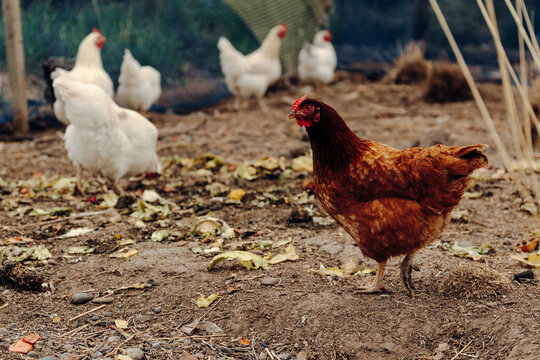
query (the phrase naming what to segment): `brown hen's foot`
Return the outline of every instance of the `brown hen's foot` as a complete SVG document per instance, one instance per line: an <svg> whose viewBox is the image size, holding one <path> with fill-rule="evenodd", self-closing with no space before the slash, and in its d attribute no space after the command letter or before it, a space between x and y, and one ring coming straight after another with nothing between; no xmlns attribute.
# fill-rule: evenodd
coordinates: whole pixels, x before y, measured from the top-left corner
<svg viewBox="0 0 540 360"><path fill-rule="evenodd" d="M360 289L354 292L354 294L360 294L358 293L367 294L389 292L384 286L383 279L384 271L386 264L386 259L385 261L378 263L378 267L377 271L376 276L372 285L371 286L366 288Z"/></svg>
<svg viewBox="0 0 540 360"><path fill-rule="evenodd" d="M390 291L383 286L381 287L370 286L366 288L361 288L354 291L353 294L368 294L387 293L391 293L391 291Z"/></svg>
<svg viewBox="0 0 540 360"><path fill-rule="evenodd" d="M413 266L411 262L413 255L411 254L407 254L409 255L406 255L402 262L400 266L400 271L401 279L409 296L414 296L412 290L416 290L413 284L412 283L411 273L412 273Z"/></svg>

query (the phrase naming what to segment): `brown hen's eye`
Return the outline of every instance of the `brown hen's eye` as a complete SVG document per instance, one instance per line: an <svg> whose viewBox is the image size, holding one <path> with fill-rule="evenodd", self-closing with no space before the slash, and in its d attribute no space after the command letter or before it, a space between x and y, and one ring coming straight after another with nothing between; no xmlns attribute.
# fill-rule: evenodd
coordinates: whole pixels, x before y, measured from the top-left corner
<svg viewBox="0 0 540 360"><path fill-rule="evenodd" d="M311 104L307 104L306 109L307 110L310 112L312 112L314 110L314 106Z"/></svg>

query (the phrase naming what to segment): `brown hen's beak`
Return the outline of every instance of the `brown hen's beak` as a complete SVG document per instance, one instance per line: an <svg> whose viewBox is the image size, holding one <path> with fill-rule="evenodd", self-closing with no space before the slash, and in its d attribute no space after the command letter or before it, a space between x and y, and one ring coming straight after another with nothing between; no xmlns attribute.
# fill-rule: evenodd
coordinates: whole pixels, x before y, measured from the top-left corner
<svg viewBox="0 0 540 360"><path fill-rule="evenodd" d="M293 111L295 110L291 111L291 112L288 117L288 119L292 119L294 118L295 120L297 113L297 111Z"/></svg>

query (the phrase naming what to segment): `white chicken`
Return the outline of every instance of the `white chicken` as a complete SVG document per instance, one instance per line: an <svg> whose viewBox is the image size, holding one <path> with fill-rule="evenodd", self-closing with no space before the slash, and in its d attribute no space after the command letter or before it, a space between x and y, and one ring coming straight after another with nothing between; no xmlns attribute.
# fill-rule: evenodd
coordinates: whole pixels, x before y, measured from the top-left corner
<svg viewBox="0 0 540 360"><path fill-rule="evenodd" d="M298 74L301 81L312 81L321 82L326 84L332 81L333 79L337 63L337 58L335 50L331 42L332 37L330 31L324 30L316 33L313 44L305 44L299 54Z"/></svg>
<svg viewBox="0 0 540 360"><path fill-rule="evenodd" d="M102 88L94 84L88 84L73 80L68 77L59 77L53 81L54 90L58 95L57 101L61 102L66 116L70 123L66 130L64 138L68 156L77 168L77 189L81 190L80 182L83 168L94 174L101 174L112 181L113 189L117 192L123 192L117 183L122 177L135 175L144 172L160 172L161 168L156 151L156 144L158 133L156 127L147 119L135 111L118 107Z"/></svg>
<svg viewBox="0 0 540 360"><path fill-rule="evenodd" d="M116 95L116 100L119 105L138 111L143 111L148 110L153 103L158 99L161 93L161 75L156 69L150 66L141 66L128 49L125 49L119 77L119 84Z"/></svg>
<svg viewBox="0 0 540 360"><path fill-rule="evenodd" d="M114 93L112 80L103 67L101 56L101 50L106 40L99 30L94 28L91 33L86 36L82 41L79 46L74 67L69 71L59 68L52 72L51 77L53 80L61 77L68 77L79 82L94 84L102 88L111 99ZM59 121L67 125L69 121L66 117L62 104L55 100L53 107L55 115ZM58 95L55 90L55 97L58 98Z"/></svg>
<svg viewBox="0 0 540 360"><path fill-rule="evenodd" d="M281 75L281 66L279 58L281 43L287 32L287 26L284 24L279 24L271 29L262 43L260 47L249 55L244 55L235 49L228 39L224 37L220 38L217 45L220 52L220 57L221 69L227 86L236 98L248 98L252 96L256 97L261 107L267 109L262 99L268 87L277 81Z"/></svg>

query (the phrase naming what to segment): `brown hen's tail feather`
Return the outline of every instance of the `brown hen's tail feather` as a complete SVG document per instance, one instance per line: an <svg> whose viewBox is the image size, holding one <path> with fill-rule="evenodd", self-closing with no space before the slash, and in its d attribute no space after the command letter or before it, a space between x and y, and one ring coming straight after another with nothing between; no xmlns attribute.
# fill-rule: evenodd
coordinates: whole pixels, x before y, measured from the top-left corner
<svg viewBox="0 0 540 360"><path fill-rule="evenodd" d="M452 163L448 168L449 175L455 180L469 175L471 172L488 164L488 159L482 152L488 145L478 144L476 145L472 145L461 147L456 147L454 150L453 156L459 160Z"/></svg>
<svg viewBox="0 0 540 360"><path fill-rule="evenodd" d="M457 148L456 156L462 159L469 160L469 165L476 169L487 165L488 161L487 157L481 152L489 146L483 144L479 144L475 145L471 145Z"/></svg>

